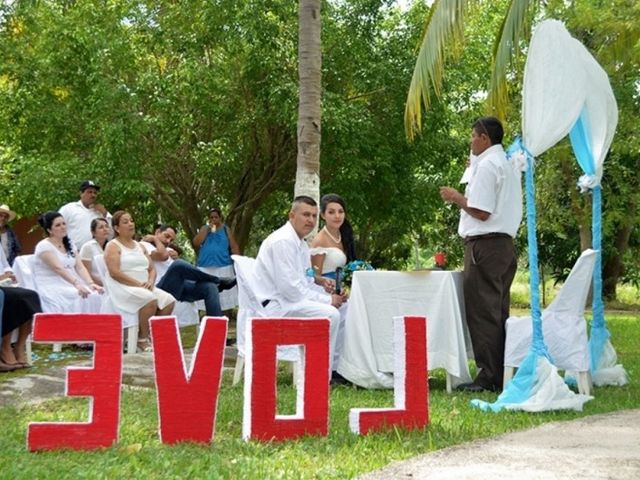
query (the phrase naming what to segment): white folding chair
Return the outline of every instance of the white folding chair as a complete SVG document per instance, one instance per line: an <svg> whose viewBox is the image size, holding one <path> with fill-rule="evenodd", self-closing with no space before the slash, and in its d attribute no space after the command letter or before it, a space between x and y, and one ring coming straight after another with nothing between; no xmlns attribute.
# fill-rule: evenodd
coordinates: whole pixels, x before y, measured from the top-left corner
<svg viewBox="0 0 640 480"><path fill-rule="evenodd" d="M555 366L569 372L577 372L578 386L580 393L589 394L591 389L589 370L590 364L586 322L584 316L585 306L591 283L596 256L596 251L588 249L583 252L576 262L564 284L553 301L542 313L542 326L544 340ZM518 367L527 354L531 345L532 325L531 316L525 317L510 317L506 323L504 385L506 386L513 376L514 368Z"/></svg>
<svg viewBox="0 0 640 480"><path fill-rule="evenodd" d="M106 264L103 255L97 255L92 259L96 264L96 268L101 279L105 291L101 309L101 313L113 313L121 315L123 329L127 330L127 354L133 354L137 352L138 329L138 323L139 319L137 313L126 312L119 309L114 305L110 297L105 279L107 274Z"/></svg>
<svg viewBox="0 0 640 480"><path fill-rule="evenodd" d="M35 260L35 256L32 253L27 255L20 255L15 258L12 268L16 277L17 282L20 287L26 288L32 290L37 291L33 274L33 264ZM26 344L26 354L28 362L32 364L32 348L31 335L29 335ZM14 332L13 336L17 336L17 332Z"/></svg>
<svg viewBox="0 0 640 480"><path fill-rule="evenodd" d="M248 318L263 317L267 316L264 308L255 296L252 286L254 282L253 277L253 273L255 266L255 259L249 257L237 255L231 255L235 267L238 290L238 301L239 307L237 317L236 330L237 354L236 363L234 371L233 386L239 382L244 366L244 358L245 352L244 347L246 322ZM294 385L297 384L299 361L298 349L287 347L278 347L278 359L294 363L293 364Z"/></svg>

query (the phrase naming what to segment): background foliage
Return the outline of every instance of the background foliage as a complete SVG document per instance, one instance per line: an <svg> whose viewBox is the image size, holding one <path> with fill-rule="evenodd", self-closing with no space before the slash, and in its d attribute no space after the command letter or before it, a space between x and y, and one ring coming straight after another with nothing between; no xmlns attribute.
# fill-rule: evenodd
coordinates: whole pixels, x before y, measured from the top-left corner
<svg viewBox="0 0 640 480"><path fill-rule="evenodd" d="M103 184L102 199L111 211L125 207L135 215L142 233L160 219L179 224L189 239L198 230L208 206L222 206L244 250L253 255L263 237L284 221L293 188L296 152L297 79L297 4L289 0L194 0L187 2L125 0L45 1L2 2L0 16L0 199L25 216L56 208L76 198L79 180L90 177ZM485 111L486 90L491 76L490 50L507 2L474 2L469 8L464 47L448 60L440 99L435 99L426 115L422 134L410 145L404 135L403 112L418 42L429 7L419 1L405 11L389 0L332 0L323 3L323 128L321 158L322 193L336 191L345 197L358 242L359 256L382 268L431 267L433 251L445 249L451 266L458 265L462 249L456 233L458 212L440 202L438 186L458 184L468 153L469 124ZM606 282L640 279L637 257L637 172L640 149L634 122L638 115L638 26L633 22L639 7L633 1L617 0L612 8L602 9L598 0L575 2L548 1L535 15L563 19L571 32L588 46L610 75L620 108L620 126L604 171ZM563 144L542 157L537 174L541 253L544 271L561 279L588 240L590 199L577 193L574 186L579 174L568 144ZM508 77L510 102L506 143L518 132L521 74L527 48L524 43ZM525 246L524 228L520 231L519 244Z"/></svg>

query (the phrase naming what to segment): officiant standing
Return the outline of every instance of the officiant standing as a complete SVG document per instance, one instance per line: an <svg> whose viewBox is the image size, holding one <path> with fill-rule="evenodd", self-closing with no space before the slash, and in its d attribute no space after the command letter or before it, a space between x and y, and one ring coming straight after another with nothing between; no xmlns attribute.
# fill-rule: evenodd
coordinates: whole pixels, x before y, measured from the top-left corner
<svg viewBox="0 0 640 480"><path fill-rule="evenodd" d="M505 324L509 315L510 289L517 267L517 258L514 239L522 218L522 197L520 173L506 158L502 143L504 132L501 122L496 117L481 117L473 124L471 136L471 151L476 157L464 195L452 187L440 187L440 195L445 202L457 205L461 209L458 232L464 240L464 266L463 281L466 316L472 342L478 372L474 382L460 385L458 389L475 392L502 390L504 362Z"/></svg>

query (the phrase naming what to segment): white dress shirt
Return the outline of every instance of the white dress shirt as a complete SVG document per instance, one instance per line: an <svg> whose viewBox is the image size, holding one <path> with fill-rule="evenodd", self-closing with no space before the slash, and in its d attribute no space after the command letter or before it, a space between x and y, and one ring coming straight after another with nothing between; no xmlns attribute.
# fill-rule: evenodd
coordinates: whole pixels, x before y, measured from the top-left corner
<svg viewBox="0 0 640 480"><path fill-rule="evenodd" d="M502 145L498 144L490 147L477 157L474 163L470 179L465 191L468 207L479 209L489 213L489 218L485 221L474 218L465 211L461 210L458 232L461 237L480 235L491 233L505 233L515 238L522 216L522 193L520 173L506 158Z"/></svg>
<svg viewBox="0 0 640 480"><path fill-rule="evenodd" d="M275 300L281 304L293 304L305 301L312 301L330 305L332 300L330 295L313 282L313 277L308 276L306 272L311 266L309 249L305 241L299 238L292 225L288 221L284 226L272 233L263 241L256 259L254 289L258 301Z"/></svg>
<svg viewBox="0 0 640 480"><path fill-rule="evenodd" d="M92 235L90 227L91 223L94 218L106 218L111 229L111 214L107 213L106 217L96 210L92 208L88 208L83 205L81 201L69 203L60 208L59 212L64 217L67 227L68 235L78 250L87 242L92 239Z"/></svg>

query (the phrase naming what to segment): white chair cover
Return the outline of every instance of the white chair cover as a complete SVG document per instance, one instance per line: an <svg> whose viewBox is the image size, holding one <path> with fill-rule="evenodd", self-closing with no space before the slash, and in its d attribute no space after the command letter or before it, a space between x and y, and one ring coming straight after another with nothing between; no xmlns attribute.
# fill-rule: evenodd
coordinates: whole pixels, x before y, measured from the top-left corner
<svg viewBox="0 0 640 480"><path fill-rule="evenodd" d="M234 263L238 288L238 298L239 308L237 316L237 330L236 334L238 355L245 356L245 332L247 319L255 317L267 317L264 308L257 299L254 293L253 286L255 282L254 277L255 259L249 257L237 255L231 255ZM289 361L295 362L299 360L299 348L295 346L278 346L278 360Z"/></svg>
<svg viewBox="0 0 640 480"><path fill-rule="evenodd" d="M542 323L544 339L554 363L559 369L581 371L588 371L590 362L586 324L584 317L584 310L590 287L593 269L596 257L596 251L588 249L581 254L560 291L554 300L542 313ZM531 316L525 317L510 317L506 323L505 360L504 365L508 367L519 367L528 352L531 343L532 327Z"/></svg>
<svg viewBox="0 0 640 480"><path fill-rule="evenodd" d="M33 274L33 270L35 257L32 253L27 255L20 255L15 258L13 267L12 268L16 277L19 286L33 290L37 290Z"/></svg>

